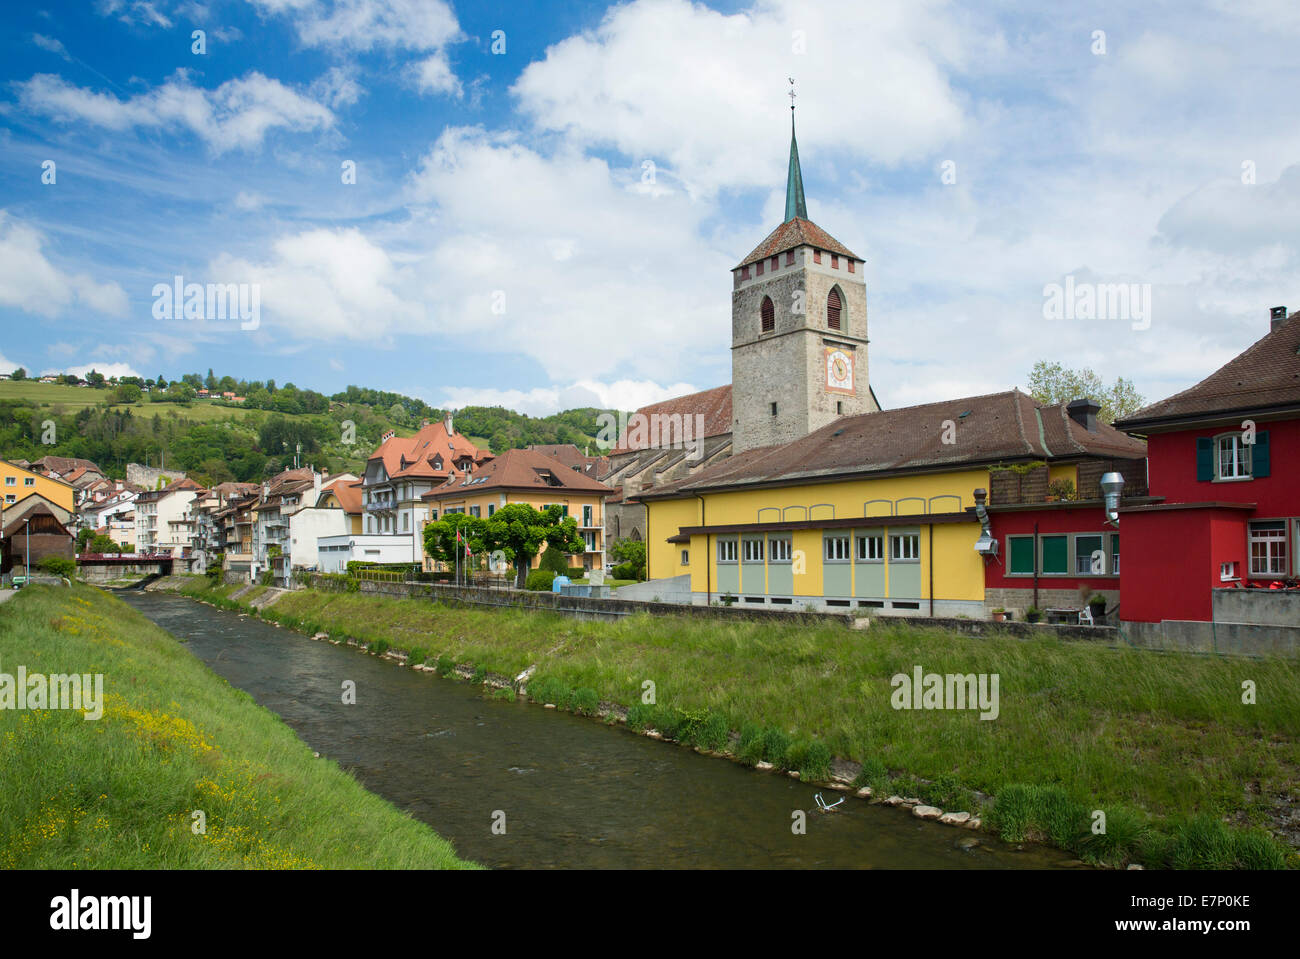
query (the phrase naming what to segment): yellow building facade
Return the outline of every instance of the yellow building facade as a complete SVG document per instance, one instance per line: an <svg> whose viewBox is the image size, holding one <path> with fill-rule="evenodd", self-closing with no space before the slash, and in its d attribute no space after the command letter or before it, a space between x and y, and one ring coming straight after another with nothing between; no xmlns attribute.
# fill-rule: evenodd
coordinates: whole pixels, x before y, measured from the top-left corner
<svg viewBox="0 0 1300 959"><path fill-rule="evenodd" d="M75 490L73 486L60 480L52 479L34 471L16 465L7 461L0 460L0 493L6 508L13 506L34 493L40 495L70 512L74 511Z"/></svg>

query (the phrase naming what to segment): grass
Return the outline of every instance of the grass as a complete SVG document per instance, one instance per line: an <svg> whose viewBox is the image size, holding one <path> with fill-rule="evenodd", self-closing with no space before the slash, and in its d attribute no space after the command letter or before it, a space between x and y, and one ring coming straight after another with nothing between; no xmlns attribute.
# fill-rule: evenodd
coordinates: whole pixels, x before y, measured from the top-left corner
<svg viewBox="0 0 1300 959"><path fill-rule="evenodd" d="M87 407L94 407L107 402L112 394L112 389L98 389L57 384L43 384L33 380L18 381L0 381L0 400L16 400L63 409L71 413ZM145 400L134 404L111 404L114 410L131 410L134 416L152 416L155 412L165 419L170 411L182 419L207 423L231 419L243 419L249 411L237 407L221 406L206 400L196 400L189 406L176 403L153 403Z"/></svg>
<svg viewBox="0 0 1300 959"><path fill-rule="evenodd" d="M5 770L0 799L0 869L122 868L449 868L469 866L432 830L368 791L332 761L319 759L274 715L212 673L171 636L121 602L89 586L65 588L33 586L0 607L0 669L13 675L21 663L31 673L102 673L105 715L95 722L69 710L0 710L0 750ZM205 815L204 833L194 832L196 809Z"/></svg>
<svg viewBox="0 0 1300 959"><path fill-rule="evenodd" d="M1198 816L1232 820L1234 827L1269 827L1274 802L1300 790L1300 686L1290 661L1224 659L1063 642L1054 638L967 637L903 622L876 620L867 634L834 625L812 626L750 621L724 622L639 614L617 623L582 621L540 611L457 608L422 600L304 591L286 595L263 615L297 628L306 622L335 634L388 639L397 649L419 644L447 663L472 663L499 674L514 675L536 664L528 695L570 708L538 691L592 690L600 700L630 705L629 726L649 726L685 742L714 713L742 738L735 751L741 761L821 768L822 752L808 757L814 742L835 756L864 763L865 783L879 791L893 770L892 791L975 813L973 791L995 796L1005 806L997 817L1009 834L1046 838L1074 849L1088 833L1091 811L1134 811L1169 839ZM892 709L890 677L918 666L939 673L997 673L1000 677L1000 715L995 721L981 721L975 711ZM1255 706L1241 703L1241 680L1253 679L1261 693ZM643 681L655 681L659 706L640 706ZM1123 854L1138 860L1143 853L1126 841ZM1027 800L1017 789L1049 790ZM206 596L200 582L184 591ZM1146 855L1174 854L1175 845Z"/></svg>

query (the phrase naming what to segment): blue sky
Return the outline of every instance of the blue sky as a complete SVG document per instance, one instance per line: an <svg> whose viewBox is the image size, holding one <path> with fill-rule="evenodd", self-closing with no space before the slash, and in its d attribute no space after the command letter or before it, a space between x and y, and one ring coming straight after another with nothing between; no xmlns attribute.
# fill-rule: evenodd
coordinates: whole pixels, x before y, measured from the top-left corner
<svg viewBox="0 0 1300 959"><path fill-rule="evenodd" d="M99 369L150 376L208 370L334 392L351 382L420 396L436 406L496 402L535 414L581 405L629 407L730 381L730 269L781 220L788 139L787 76L798 79L800 147L810 218L867 260L871 385L888 408L1022 385L1037 358L1132 378L1150 400L1186 387L1265 333L1269 305L1299 307L1300 133L1293 53L1300 17L1286 2L1080 4L1063 11L1029 3L854 2L689 4L680 0L447 3L437 0L100 0L12 9L0 45L0 369ZM178 274L187 281L258 284L262 315L256 331L218 320L155 319L152 288ZM1150 328L1121 319L1045 319L1044 286L1073 281L1150 285ZM193 30L204 30L205 53L194 53ZM55 183L41 182L44 163L54 161ZM493 31L504 31L504 53L493 53Z"/></svg>

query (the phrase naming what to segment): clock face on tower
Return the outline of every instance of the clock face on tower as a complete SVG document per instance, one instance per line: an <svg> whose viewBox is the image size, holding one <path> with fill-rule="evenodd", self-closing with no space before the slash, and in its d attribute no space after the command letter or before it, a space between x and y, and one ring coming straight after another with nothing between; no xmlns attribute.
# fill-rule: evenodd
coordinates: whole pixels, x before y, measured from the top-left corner
<svg viewBox="0 0 1300 959"><path fill-rule="evenodd" d="M826 373L826 386L828 391L847 393L854 393L854 374L852 354L838 347L827 347L825 351Z"/></svg>

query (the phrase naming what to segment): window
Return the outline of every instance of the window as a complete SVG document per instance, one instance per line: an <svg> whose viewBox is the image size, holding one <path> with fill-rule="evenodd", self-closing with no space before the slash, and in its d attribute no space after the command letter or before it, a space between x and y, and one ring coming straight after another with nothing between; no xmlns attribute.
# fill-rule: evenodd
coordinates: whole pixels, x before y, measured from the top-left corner
<svg viewBox="0 0 1300 959"><path fill-rule="evenodd" d="M821 251L814 249L813 254L813 259L814 263L819 264L822 262L821 257Z"/></svg>
<svg viewBox="0 0 1300 959"><path fill-rule="evenodd" d="M1111 566L1109 572L1113 575L1119 575L1120 571L1120 534L1116 533L1110 534L1111 540Z"/></svg>
<svg viewBox="0 0 1300 959"><path fill-rule="evenodd" d="M832 289L827 300L827 318L828 328L837 330L841 328L841 301L839 293L837 289Z"/></svg>
<svg viewBox="0 0 1300 959"><path fill-rule="evenodd" d="M1239 432L1216 437L1216 479L1236 479L1249 478L1251 474L1251 460L1249 447L1242 442L1242 436Z"/></svg>
<svg viewBox="0 0 1300 959"><path fill-rule="evenodd" d="M876 562L883 561L884 556L883 545L883 536L876 534L871 535L858 535L856 555L858 562Z"/></svg>
<svg viewBox="0 0 1300 959"><path fill-rule="evenodd" d="M777 416L777 403L774 401L770 403L770 411L772 416Z"/></svg>
<svg viewBox="0 0 1300 959"><path fill-rule="evenodd" d="M833 269L839 269L839 259L838 255L832 254L831 261L831 265Z"/></svg>
<svg viewBox="0 0 1300 959"><path fill-rule="evenodd" d="M16 494L7 494L5 497L6 504L14 504L16 501Z"/></svg>
<svg viewBox="0 0 1300 959"><path fill-rule="evenodd" d="M481 507L477 505L469 507L469 515L476 517L481 517Z"/></svg>
<svg viewBox="0 0 1300 959"><path fill-rule="evenodd" d="M35 477L24 477L24 487L33 487L35 484Z"/></svg>
<svg viewBox="0 0 1300 959"><path fill-rule="evenodd" d="M786 251L786 266L791 266L794 262L794 250Z"/></svg>
<svg viewBox="0 0 1300 959"><path fill-rule="evenodd" d="M733 563L737 562L737 541L733 539L719 539L717 544L718 548L718 563Z"/></svg>
<svg viewBox="0 0 1300 959"><path fill-rule="evenodd" d="M825 557L827 562L846 562L849 558L849 537L845 535L826 536L825 543Z"/></svg>
<svg viewBox="0 0 1300 959"><path fill-rule="evenodd" d="M589 505L583 505L583 525L589 527L593 525L593 507Z"/></svg>
<svg viewBox="0 0 1300 959"><path fill-rule="evenodd" d="M410 513L403 513L402 516L403 521L402 526L403 532L409 532Z"/></svg>
<svg viewBox="0 0 1300 959"><path fill-rule="evenodd" d="M751 275L749 266L744 266L741 271L741 280L749 279Z"/></svg>
<svg viewBox="0 0 1300 959"><path fill-rule="evenodd" d="M771 537L769 540L769 550L770 562L775 563L786 563L791 562L792 550L792 545L791 538L787 537Z"/></svg>
<svg viewBox="0 0 1300 959"><path fill-rule="evenodd" d="M14 476L5 476L5 486L17 486L17 478Z"/></svg>
<svg viewBox="0 0 1300 959"><path fill-rule="evenodd" d="M1286 521L1272 521L1251 523L1249 527L1250 562L1250 574L1255 575L1285 575L1287 568L1286 545Z"/></svg>
<svg viewBox="0 0 1300 959"><path fill-rule="evenodd" d="M1008 536L1007 541L1008 563L1008 575L1033 575L1035 567L1034 560L1034 541L1032 536Z"/></svg>
<svg viewBox="0 0 1300 959"><path fill-rule="evenodd" d="M1236 562L1226 562L1220 564L1220 581L1231 581L1236 579Z"/></svg>
<svg viewBox="0 0 1300 959"><path fill-rule="evenodd" d="M855 261L850 258L847 262L848 272L855 273Z"/></svg>
<svg viewBox="0 0 1300 959"><path fill-rule="evenodd" d="M774 271L779 268L779 255L771 257L770 268Z"/></svg>
<svg viewBox="0 0 1300 959"><path fill-rule="evenodd" d="M911 533L909 534L895 534L890 536L891 549L890 556L891 561L904 562L919 562L919 533Z"/></svg>
<svg viewBox="0 0 1300 959"><path fill-rule="evenodd" d="M765 333L774 331L774 306L771 298L765 296L761 304L760 310L761 316L761 332Z"/></svg>
<svg viewBox="0 0 1300 959"><path fill-rule="evenodd" d="M596 541L597 533L593 530L584 530L582 534L587 552L593 552L597 551L597 545Z"/></svg>
<svg viewBox="0 0 1300 959"><path fill-rule="evenodd" d="M496 509L496 504L488 504L488 517L490 518L493 516Z"/></svg>
<svg viewBox="0 0 1300 959"><path fill-rule="evenodd" d="M765 261L760 260L755 264L756 269L755 272L756 276L761 276L764 272L764 265Z"/></svg>
<svg viewBox="0 0 1300 959"><path fill-rule="evenodd" d="M763 562L763 539L744 539L742 545L742 549L743 561L747 563L759 563Z"/></svg>
<svg viewBox="0 0 1300 959"><path fill-rule="evenodd" d="M1098 535L1076 535L1075 540L1075 573L1090 575L1103 575L1105 571L1105 553L1102 547L1102 537Z"/></svg>
<svg viewBox="0 0 1300 959"><path fill-rule="evenodd" d="M1041 569L1044 574L1052 574L1063 575L1069 573L1068 562L1068 535L1052 535L1041 537L1041 548L1042 554Z"/></svg>
<svg viewBox="0 0 1300 959"><path fill-rule="evenodd" d="M681 556L680 565L685 566L689 566L689 550L685 549L681 549Z"/></svg>
<svg viewBox="0 0 1300 959"><path fill-rule="evenodd" d="M836 401L836 415L843 415L843 401Z"/></svg>

